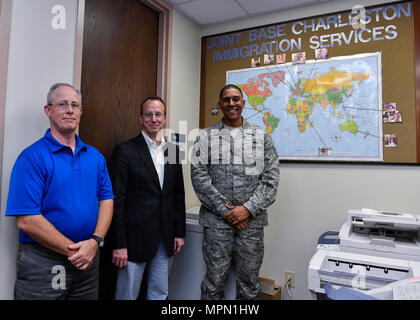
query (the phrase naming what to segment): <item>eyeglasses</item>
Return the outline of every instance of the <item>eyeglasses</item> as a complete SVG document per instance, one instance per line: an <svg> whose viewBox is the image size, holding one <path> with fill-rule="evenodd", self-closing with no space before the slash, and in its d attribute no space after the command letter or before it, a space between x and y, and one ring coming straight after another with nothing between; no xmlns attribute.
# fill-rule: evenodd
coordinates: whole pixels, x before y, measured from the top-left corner
<svg viewBox="0 0 420 320"><path fill-rule="evenodd" d="M149 119L153 118L154 115L156 119L160 119L163 118L164 114L160 113L159 113L145 112L147 113L143 113L143 117L147 119Z"/></svg>
<svg viewBox="0 0 420 320"><path fill-rule="evenodd" d="M222 102L225 103L230 103L231 100L234 100L232 101L236 103L240 101L241 101L241 97L237 96L232 96L234 97L226 97L222 98Z"/></svg>
<svg viewBox="0 0 420 320"><path fill-rule="evenodd" d="M78 110L82 107L81 105L77 103L60 102L56 104L48 104L51 106L55 106L57 109L66 110L70 105L73 110Z"/></svg>

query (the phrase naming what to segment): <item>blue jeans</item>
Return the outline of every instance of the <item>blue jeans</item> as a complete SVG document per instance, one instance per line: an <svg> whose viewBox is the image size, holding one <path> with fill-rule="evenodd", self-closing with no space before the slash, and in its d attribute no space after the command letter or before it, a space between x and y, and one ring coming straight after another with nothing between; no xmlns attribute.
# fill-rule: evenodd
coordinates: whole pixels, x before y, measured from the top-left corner
<svg viewBox="0 0 420 320"><path fill-rule="evenodd" d="M162 241L161 242L155 256L150 261L141 263L128 261L126 268L118 270L115 297L116 300L136 300L139 294L144 271L147 265L149 266L147 277L147 300L165 300L168 296L168 279L173 257L168 257Z"/></svg>

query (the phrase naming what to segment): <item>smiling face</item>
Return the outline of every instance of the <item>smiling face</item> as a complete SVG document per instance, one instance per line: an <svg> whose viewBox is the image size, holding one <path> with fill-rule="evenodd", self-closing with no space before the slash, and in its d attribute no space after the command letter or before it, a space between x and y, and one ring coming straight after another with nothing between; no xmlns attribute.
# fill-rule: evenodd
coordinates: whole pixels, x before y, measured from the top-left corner
<svg viewBox="0 0 420 320"><path fill-rule="evenodd" d="M150 99L144 103L142 113L139 118L142 125L144 131L152 140L156 140L157 135L164 125L166 121L165 108L162 102L158 100L154 100Z"/></svg>
<svg viewBox="0 0 420 320"><path fill-rule="evenodd" d="M73 88L66 86L60 86L54 90L51 101L50 105L46 105L44 108L44 111L50 120L50 126L52 133L56 132L62 135L70 134L74 134L80 122L82 112L80 104L80 99L77 93ZM80 107L74 109L71 105L79 105ZM59 106L64 104L68 105L64 108Z"/></svg>
<svg viewBox="0 0 420 320"><path fill-rule="evenodd" d="M222 94L218 103L219 108L221 109L224 116L224 121L226 125L233 127L238 127L242 125L242 119L241 114L245 105L245 101L241 93L238 89L233 88L229 88L224 90Z"/></svg>

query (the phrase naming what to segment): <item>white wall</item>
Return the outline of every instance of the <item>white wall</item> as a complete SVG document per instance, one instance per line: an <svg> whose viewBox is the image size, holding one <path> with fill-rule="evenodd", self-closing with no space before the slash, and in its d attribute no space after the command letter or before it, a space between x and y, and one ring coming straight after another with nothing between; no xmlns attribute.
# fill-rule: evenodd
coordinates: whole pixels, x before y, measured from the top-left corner
<svg viewBox="0 0 420 320"><path fill-rule="evenodd" d="M310 259L314 253L319 235L328 230L338 230L344 222L347 210L366 207L380 210L404 212L420 215L420 203L418 195L420 184L420 168L413 166L345 165L318 164L281 164L280 182L276 202L269 210L269 225L266 229L265 238L266 251L260 275L277 280L275 281L283 286L284 272L288 270L296 272L296 288L292 290L293 299L307 299L307 270ZM297 19L350 9L357 4L368 6L393 1L362 1L334 1L318 5L259 16L249 19L215 25L202 29L201 35L204 36Z"/></svg>
<svg viewBox="0 0 420 320"><path fill-rule="evenodd" d="M169 128L177 132L189 134L194 129L198 129L199 125L200 93L200 74L201 52L201 40L200 29L193 23L175 10L173 15L171 72L170 77L170 93ZM186 204L187 208L200 205L195 195L191 182L189 164L183 165L184 180L186 195ZM187 151L192 145L194 140L191 136L187 145Z"/></svg>
<svg viewBox="0 0 420 320"><path fill-rule="evenodd" d="M4 216L11 170L18 155L24 148L42 137L49 125L48 119L43 111L49 87L55 82L64 82L73 83L77 6L78 0L61 0L60 4L66 8L66 29L54 30L51 25L53 15L50 10L58 3L53 0L39 0L35 1L21 0L13 0L12 12L6 99L3 160L1 190L0 241L0 299L11 299L13 295L13 286L15 278L15 259L18 240L18 235L15 218Z"/></svg>

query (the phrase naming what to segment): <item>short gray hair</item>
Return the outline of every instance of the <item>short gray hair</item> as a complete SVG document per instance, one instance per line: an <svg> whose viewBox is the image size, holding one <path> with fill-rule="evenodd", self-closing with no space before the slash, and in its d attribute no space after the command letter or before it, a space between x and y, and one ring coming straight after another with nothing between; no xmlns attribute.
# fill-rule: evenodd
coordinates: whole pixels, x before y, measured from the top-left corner
<svg viewBox="0 0 420 320"><path fill-rule="evenodd" d="M69 87L75 90L78 96L79 96L80 104L82 104L82 96L80 91L75 88L71 84L65 83L56 83L52 85L48 92L47 97L47 105L51 105L52 101L52 97L54 92L58 87L65 86Z"/></svg>

